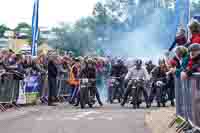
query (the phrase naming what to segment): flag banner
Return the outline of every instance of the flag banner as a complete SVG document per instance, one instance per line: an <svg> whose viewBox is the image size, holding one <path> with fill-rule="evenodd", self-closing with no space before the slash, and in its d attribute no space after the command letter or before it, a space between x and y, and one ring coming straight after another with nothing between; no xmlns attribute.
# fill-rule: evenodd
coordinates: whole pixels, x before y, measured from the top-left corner
<svg viewBox="0 0 200 133"><path fill-rule="evenodd" d="M32 56L37 56L38 43L39 35L38 23L39 21L39 0L34 0L33 12L32 21L32 45L31 52Z"/></svg>
<svg viewBox="0 0 200 133"><path fill-rule="evenodd" d="M32 104L36 103L39 95L39 89L41 89L39 83L39 76L35 75L31 75L33 76L29 76L24 79L24 85L26 97L26 103L28 104Z"/></svg>
<svg viewBox="0 0 200 133"><path fill-rule="evenodd" d="M176 27L178 28L180 26L186 29L187 29L187 26L189 22L190 16L190 4L189 0L176 0L176 5L175 9L176 13L175 11L176 15Z"/></svg>

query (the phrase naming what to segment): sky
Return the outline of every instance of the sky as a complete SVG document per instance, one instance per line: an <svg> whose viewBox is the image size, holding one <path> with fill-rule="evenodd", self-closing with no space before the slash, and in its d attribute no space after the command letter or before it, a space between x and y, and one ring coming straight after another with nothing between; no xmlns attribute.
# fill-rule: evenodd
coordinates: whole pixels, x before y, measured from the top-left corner
<svg viewBox="0 0 200 133"><path fill-rule="evenodd" d="M40 0L40 7L39 11L40 15L39 20L39 25L43 27L52 27L61 22L66 22L70 23L74 22L80 18L82 17L91 15L94 6L97 1L98 0ZM20 22L26 22L30 24L31 24L33 5L33 0L0 0L0 24L5 24L12 28L13 28Z"/></svg>

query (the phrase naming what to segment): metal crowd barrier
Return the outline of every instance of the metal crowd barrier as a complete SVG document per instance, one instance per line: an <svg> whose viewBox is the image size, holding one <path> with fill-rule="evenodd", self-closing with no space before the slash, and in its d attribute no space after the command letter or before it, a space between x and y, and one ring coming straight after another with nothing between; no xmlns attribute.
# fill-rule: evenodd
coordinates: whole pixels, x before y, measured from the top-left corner
<svg viewBox="0 0 200 133"><path fill-rule="evenodd" d="M200 127L200 73L195 73L191 79L191 84L190 88L192 89L192 107L191 105L192 109L192 118L191 120L192 124L197 125L195 126Z"/></svg>
<svg viewBox="0 0 200 133"><path fill-rule="evenodd" d="M2 111L6 111L6 107L11 105L12 106L16 108L18 107L17 102L17 101L19 94L19 85L20 81L14 79L14 75L11 73L6 73L2 76L0 76L0 110ZM57 97L59 101L60 102L67 101L70 95L70 87L68 83L67 82L68 79L64 78L57 78L57 88L55 88L57 93ZM48 101L48 96L49 92L48 85L48 78L46 74L45 76L41 76L40 80L39 81L40 86L39 90L40 96L40 101L43 103L47 103Z"/></svg>
<svg viewBox="0 0 200 133"><path fill-rule="evenodd" d="M188 80L180 80L180 78L176 78L175 81L175 86L176 104L176 114L177 118L174 122L178 120L178 119L182 121L178 126L177 128L177 132L180 132L185 129L189 129L193 131L192 132L196 133L200 132L200 91L200 73L194 73L192 77Z"/></svg>
<svg viewBox="0 0 200 133"><path fill-rule="evenodd" d="M16 108L17 108L16 102L19 92L19 81L15 80L14 79L14 75L10 73L5 73L2 77L1 75L0 82L0 108L2 111L6 111L6 106L10 106L10 105Z"/></svg>
<svg viewBox="0 0 200 133"><path fill-rule="evenodd" d="M67 101L70 95L70 87L68 83L67 84L68 78L63 78L59 77L58 79L57 77L57 97L60 102Z"/></svg>
<svg viewBox="0 0 200 133"><path fill-rule="evenodd" d="M42 75L40 82L40 101L43 103L48 103L48 96L49 92L48 87L48 79L47 75L43 76Z"/></svg>

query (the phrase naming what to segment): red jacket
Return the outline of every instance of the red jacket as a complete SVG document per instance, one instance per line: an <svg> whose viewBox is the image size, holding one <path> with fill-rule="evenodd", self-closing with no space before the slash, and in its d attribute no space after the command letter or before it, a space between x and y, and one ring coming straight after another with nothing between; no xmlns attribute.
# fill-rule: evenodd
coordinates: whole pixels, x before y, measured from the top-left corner
<svg viewBox="0 0 200 133"><path fill-rule="evenodd" d="M188 64L188 66L187 66L189 70L191 70L193 65L193 61L191 57L190 58Z"/></svg>
<svg viewBox="0 0 200 133"><path fill-rule="evenodd" d="M200 33L196 34L192 34L191 43L192 44L196 43L200 44Z"/></svg>
<svg viewBox="0 0 200 133"><path fill-rule="evenodd" d="M190 57L187 68L186 68L185 72L186 72L189 77L190 75L191 77L192 73L196 72L200 72L199 69L200 71L200 55L199 55L194 58L192 58Z"/></svg>

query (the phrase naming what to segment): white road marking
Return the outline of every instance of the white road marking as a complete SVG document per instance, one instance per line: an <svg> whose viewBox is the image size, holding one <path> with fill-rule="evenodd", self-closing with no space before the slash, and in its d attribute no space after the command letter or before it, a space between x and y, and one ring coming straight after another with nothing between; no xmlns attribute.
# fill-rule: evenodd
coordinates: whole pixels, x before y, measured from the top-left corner
<svg viewBox="0 0 200 133"><path fill-rule="evenodd" d="M96 118L90 117L89 116L88 120L94 120Z"/></svg>
<svg viewBox="0 0 200 133"><path fill-rule="evenodd" d="M79 120L79 118L74 118L76 117L72 118L72 120Z"/></svg>
<svg viewBox="0 0 200 133"><path fill-rule="evenodd" d="M41 117L35 119L38 121L42 121L44 119Z"/></svg>
<svg viewBox="0 0 200 133"><path fill-rule="evenodd" d="M98 118L100 118L100 119L112 121L114 119L111 117L102 116Z"/></svg>
<svg viewBox="0 0 200 133"><path fill-rule="evenodd" d="M94 111L88 111L86 112L79 112L81 113L75 116L77 118L83 118L91 114L100 114L100 112Z"/></svg>
<svg viewBox="0 0 200 133"><path fill-rule="evenodd" d="M86 120L90 121L95 120L102 120L111 121L115 118L116 119L120 119L124 118L124 116L120 116L120 117L117 115L112 114L103 112L92 111L88 111L86 112L79 112L72 114L62 113L62 112L58 114L54 115L48 116L48 114L45 114L45 116L41 116L35 119L35 120L40 121L45 121L58 120L63 121L67 120L72 121L77 121L83 119L81 120Z"/></svg>

